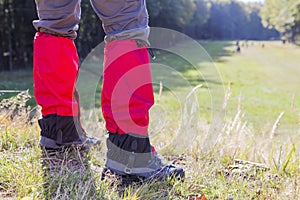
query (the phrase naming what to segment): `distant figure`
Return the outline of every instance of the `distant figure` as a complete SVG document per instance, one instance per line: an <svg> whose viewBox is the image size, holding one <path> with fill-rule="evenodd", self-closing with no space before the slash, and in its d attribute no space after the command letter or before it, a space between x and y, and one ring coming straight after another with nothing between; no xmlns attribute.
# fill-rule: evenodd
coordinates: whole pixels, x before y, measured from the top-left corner
<svg viewBox="0 0 300 200"><path fill-rule="evenodd" d="M286 44L287 40L287 37L286 36L282 36L281 38L282 44Z"/></svg>
<svg viewBox="0 0 300 200"><path fill-rule="evenodd" d="M265 48L265 44L263 42L261 45L262 48Z"/></svg>
<svg viewBox="0 0 300 200"><path fill-rule="evenodd" d="M237 46L236 47L236 53L240 53L241 51L241 49L239 45Z"/></svg>
<svg viewBox="0 0 300 200"><path fill-rule="evenodd" d="M248 40L246 40L245 43L245 47L248 48L249 44L248 45Z"/></svg>
<svg viewBox="0 0 300 200"><path fill-rule="evenodd" d="M239 53L241 52L241 48L239 44L239 41L236 41L236 51L234 52Z"/></svg>

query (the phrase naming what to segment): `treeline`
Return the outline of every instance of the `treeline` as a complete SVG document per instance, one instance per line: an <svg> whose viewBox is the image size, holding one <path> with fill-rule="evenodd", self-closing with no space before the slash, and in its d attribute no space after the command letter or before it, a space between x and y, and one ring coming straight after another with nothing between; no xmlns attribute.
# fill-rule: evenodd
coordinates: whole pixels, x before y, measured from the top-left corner
<svg viewBox="0 0 300 200"><path fill-rule="evenodd" d="M279 36L277 31L273 29L269 29L264 27L260 16L260 12L263 6L263 5L257 3L247 4L234 0L175 0L148 0L148 8L150 12L150 24L153 26L161 26L181 31L197 39L238 40L266 40L271 38L275 38Z"/></svg>
<svg viewBox="0 0 300 200"><path fill-rule="evenodd" d="M36 18L34 0L0 0L0 60L0 70L12 70L17 68L21 68L30 67L32 62L32 48L33 44L34 29L32 28L31 21Z"/></svg>
<svg viewBox="0 0 300 200"><path fill-rule="evenodd" d="M183 32L196 39L231 40L266 40L272 38L279 38L278 32L272 29L265 28L262 24L260 13L263 6L258 4L246 4L233 0L148 0L147 3L150 19L150 26L169 28ZM23 68L32 66L32 55L33 39L35 32L32 26L32 20L37 18L34 2L33 0L25 0L21 1L13 0L0 0L0 39L1 43L0 56L0 70L10 70ZM80 57L83 58L99 43L103 41L104 33L101 26L101 23L93 11L88 0L82 0L82 19L76 43Z"/></svg>

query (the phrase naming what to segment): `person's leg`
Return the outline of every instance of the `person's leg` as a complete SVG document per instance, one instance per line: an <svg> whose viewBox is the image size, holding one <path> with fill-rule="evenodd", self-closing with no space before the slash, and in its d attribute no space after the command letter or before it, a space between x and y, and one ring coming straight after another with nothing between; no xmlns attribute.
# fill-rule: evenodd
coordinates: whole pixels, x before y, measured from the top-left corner
<svg viewBox="0 0 300 200"><path fill-rule="evenodd" d="M102 110L106 123L106 127L109 133L107 141L108 152L107 153L106 167L117 174L124 175L131 175L149 178L153 178L160 177L165 178L170 176L183 177L185 172L180 168L170 165L165 165L154 151L148 136L149 116L149 110L154 102L150 64L149 55L146 46L139 47L136 41L132 40L116 40L107 44L105 48L105 56L102 95Z"/></svg>
<svg viewBox="0 0 300 200"><path fill-rule="evenodd" d="M183 170L170 165L163 164L151 144L148 136L149 116L149 110L154 102L149 55L146 45L149 32L147 13L145 5L145 1L129 1L107 2L103 0L91 0L92 5L96 13L102 21L104 29L106 33L106 44L104 52L104 68L102 94L102 110L108 132L107 144L108 152L105 166L111 171L120 175L126 175L137 176L146 178L178 176L180 177L184 176Z"/></svg>
<svg viewBox="0 0 300 200"><path fill-rule="evenodd" d="M61 116L78 116L78 103L74 96L76 79L78 71L78 58L75 46L73 40L64 37L38 32L35 37L34 42L34 92L37 103L42 107L42 112L43 116L54 114Z"/></svg>
<svg viewBox="0 0 300 200"><path fill-rule="evenodd" d="M42 147L54 149L73 144L82 144L86 142L97 142L91 141L87 137L83 137L85 134L80 124L79 117L79 99L75 87L76 80L79 68L77 51L74 42L73 38L76 33L76 27L79 22L79 18L61 17L66 16L63 12L71 13L75 16L79 16L80 1L63 1L56 3L57 5L43 1L37 1L37 5L40 19L34 23L37 31L34 41L34 92L37 103L42 107L42 112L43 118L38 121L41 129L41 139L40 143ZM57 9L60 5L65 9ZM50 23L55 22L56 26ZM52 18L42 18L47 16ZM67 26L72 25L71 28Z"/></svg>
<svg viewBox="0 0 300 200"><path fill-rule="evenodd" d="M134 40L117 40L107 44L105 48L105 55L103 81L102 96L102 109L104 118L105 118L107 130L111 133L127 134L129 133L139 135L142 137L147 137L148 133L149 117L149 110L154 102L151 73L148 52L146 47L139 48Z"/></svg>

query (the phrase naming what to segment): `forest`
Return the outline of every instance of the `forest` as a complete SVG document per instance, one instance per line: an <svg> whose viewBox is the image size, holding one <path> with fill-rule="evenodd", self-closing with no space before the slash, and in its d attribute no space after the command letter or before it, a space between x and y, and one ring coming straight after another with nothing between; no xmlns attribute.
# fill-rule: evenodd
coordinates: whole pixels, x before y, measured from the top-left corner
<svg viewBox="0 0 300 200"><path fill-rule="evenodd" d="M300 19L300 2L296 0L265 0L265 4L253 3L245 3L235 0L148 0L147 3L149 14L150 27L163 27L179 31L188 35L195 39L202 40L270 40L285 38L291 42L295 42L299 33ZM32 67L32 56L33 40L35 31L32 25L32 21L37 18L35 3L33 0L25 0L21 1L11 0L0 0L0 70L12 70ZM94 13L88 0L82 0L81 4L82 8L82 14L80 27L76 41L77 46L80 58L82 59L98 44L103 40L105 34L102 29L101 22Z"/></svg>

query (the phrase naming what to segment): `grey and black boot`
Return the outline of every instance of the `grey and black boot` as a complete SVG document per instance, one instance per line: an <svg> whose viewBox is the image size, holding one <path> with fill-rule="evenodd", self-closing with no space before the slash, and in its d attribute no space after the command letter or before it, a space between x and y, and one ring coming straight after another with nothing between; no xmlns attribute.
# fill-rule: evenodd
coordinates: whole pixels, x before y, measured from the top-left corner
<svg viewBox="0 0 300 200"><path fill-rule="evenodd" d="M41 129L41 133L40 146L46 149L53 149L51 150L60 149L67 147L73 146L78 146L85 149L89 149L91 146L100 144L100 140L87 136L79 121L78 117L52 115L48 115L38 120L39 125Z"/></svg>
<svg viewBox="0 0 300 200"><path fill-rule="evenodd" d="M107 147L108 149L106 162L105 167L111 171L111 172L121 176L134 177L150 180L156 179L163 180L174 177L179 179L184 178L184 170L181 168L173 165L169 165L165 164L157 153L152 151L152 147L148 137L142 137L137 135L129 134L117 134L109 133L107 140Z"/></svg>

